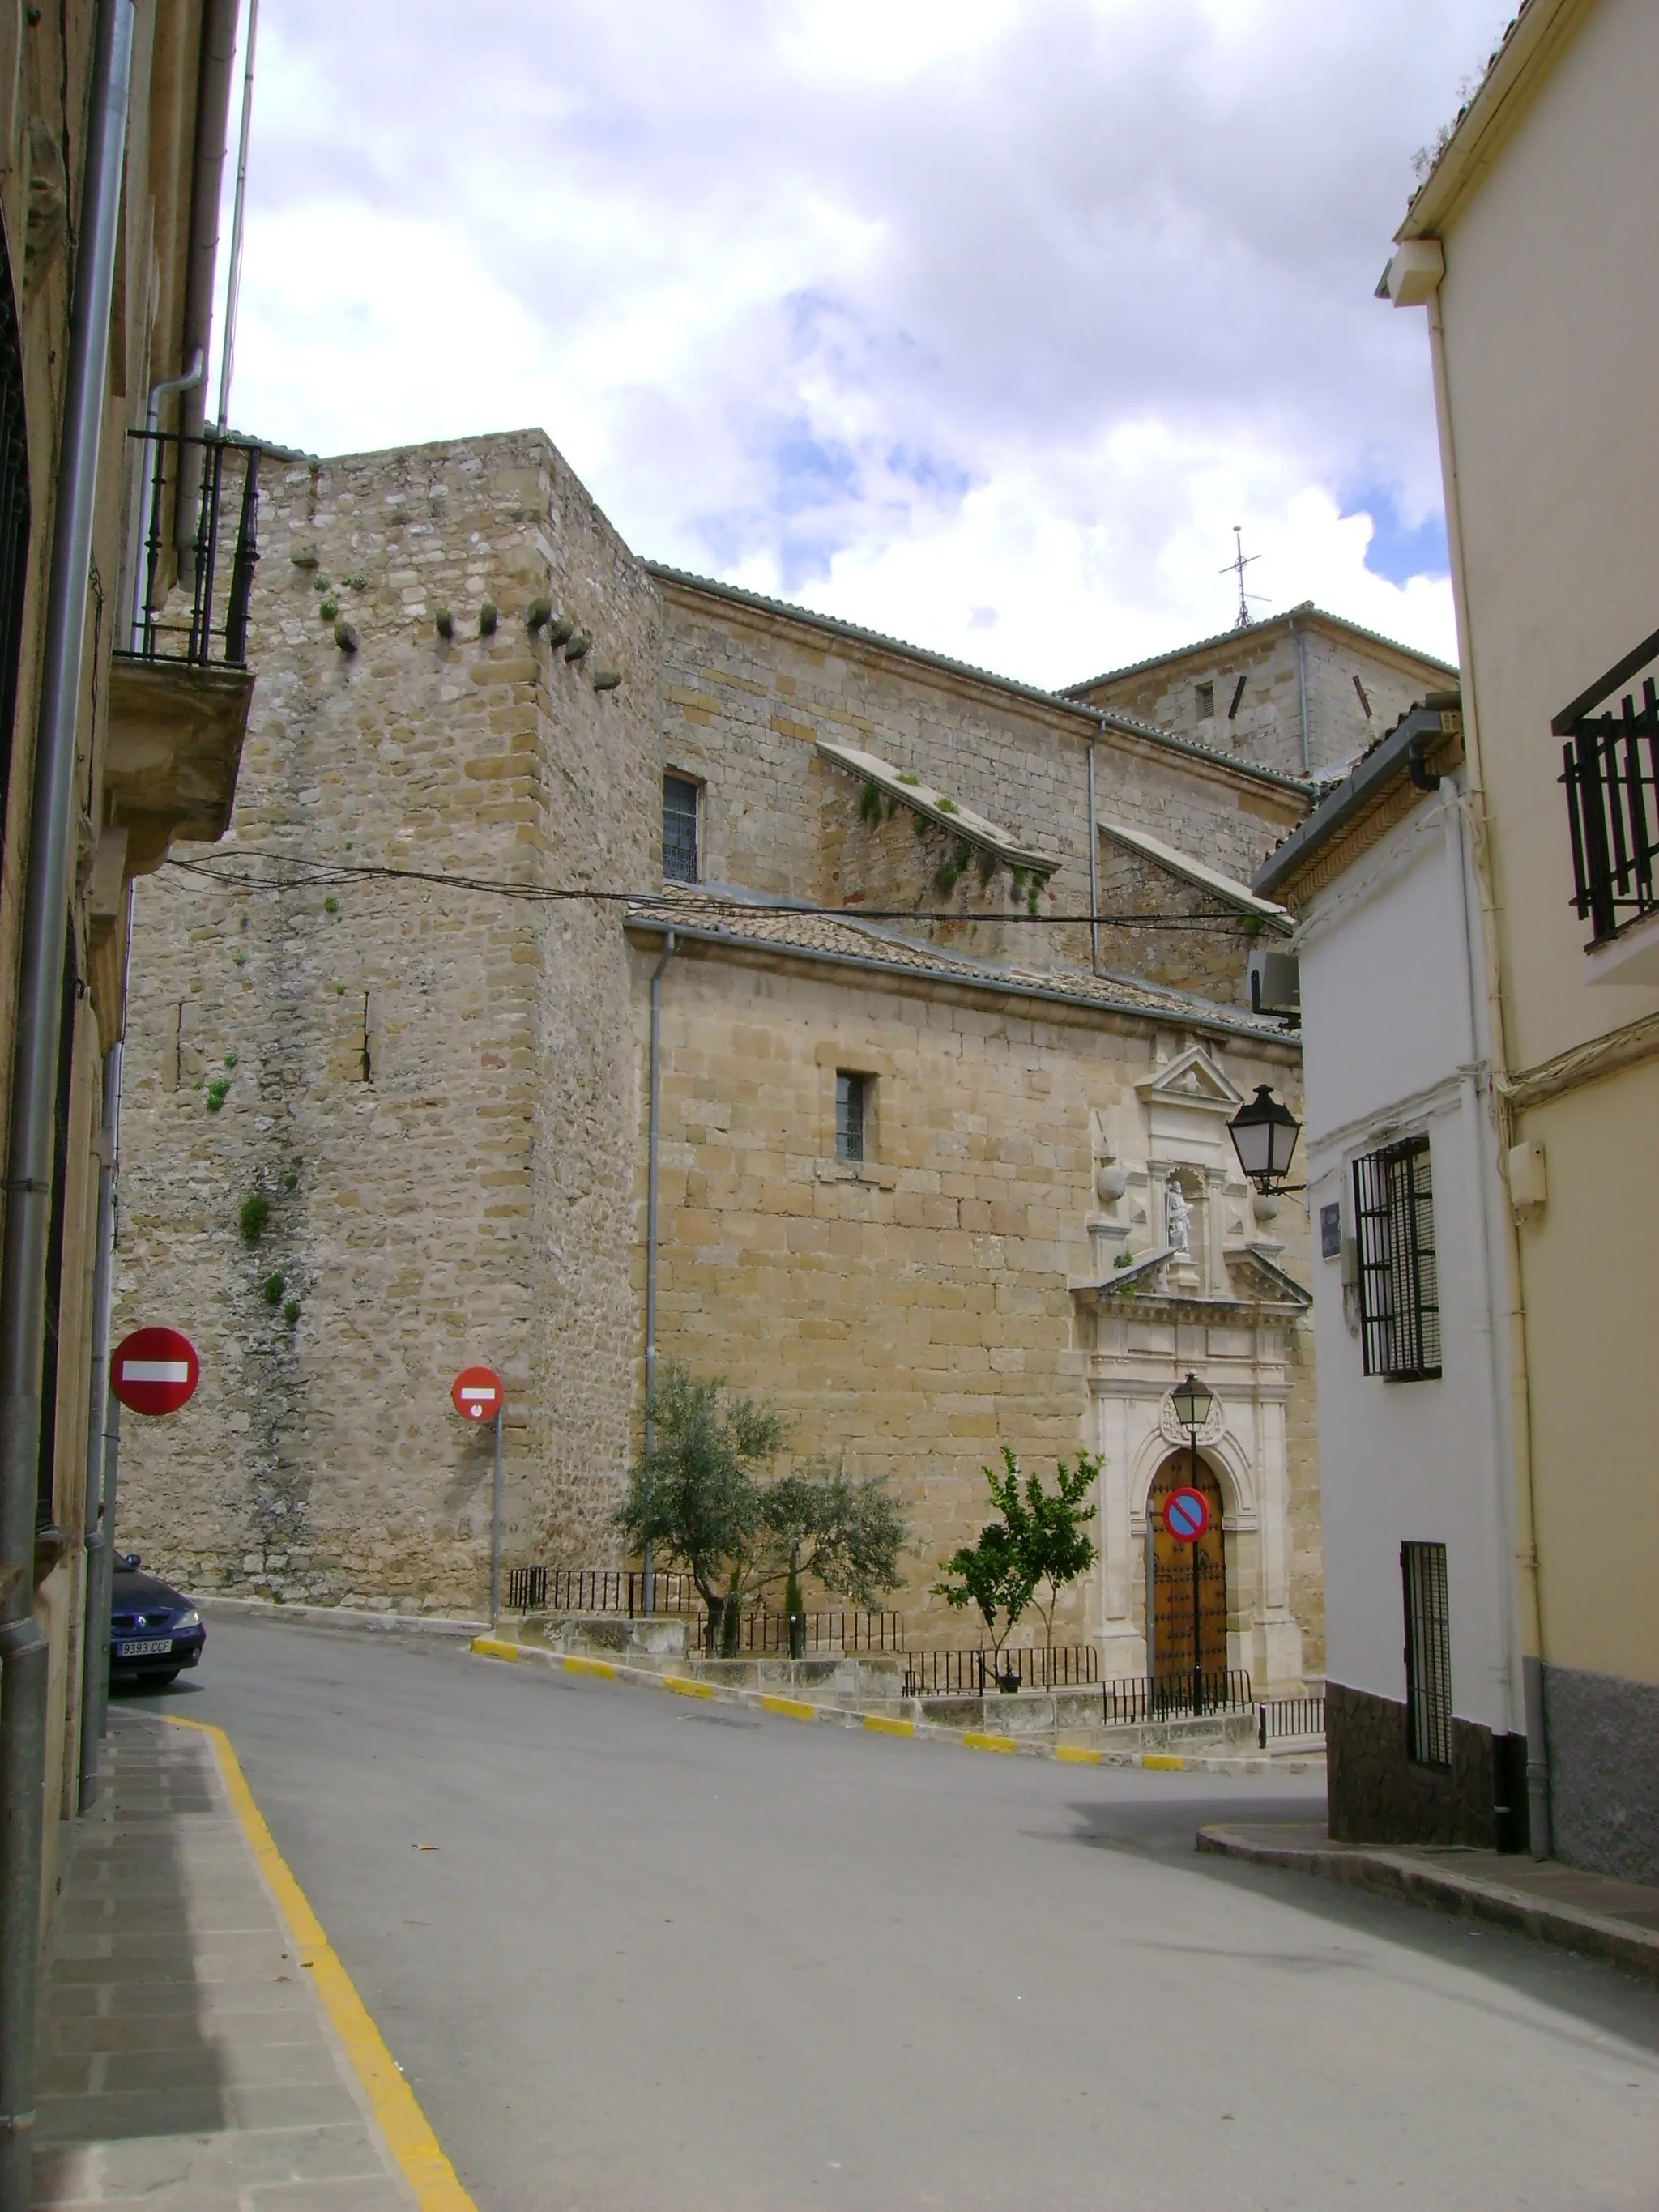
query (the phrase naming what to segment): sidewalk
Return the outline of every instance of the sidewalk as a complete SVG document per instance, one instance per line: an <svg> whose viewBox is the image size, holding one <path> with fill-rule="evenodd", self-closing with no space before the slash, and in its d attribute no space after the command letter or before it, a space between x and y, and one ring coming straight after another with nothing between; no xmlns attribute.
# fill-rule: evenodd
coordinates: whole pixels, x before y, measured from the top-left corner
<svg viewBox="0 0 1659 2212"><path fill-rule="evenodd" d="M35 2197L37 2207L148 2207L159 2212L411 2212L429 2200L409 2186L319 1994L310 1957L297 1955L218 1763L211 1735L117 1705L112 1708L100 1803L76 1826L40 2022Z"/></svg>
<svg viewBox="0 0 1659 2212"><path fill-rule="evenodd" d="M1473 1849L1349 1844L1329 1839L1322 1823L1218 1824L1200 1830L1197 1850L1316 1875L1374 1891L1401 1896L1602 1959L1641 1978L1659 1984L1659 1888L1587 1873L1558 1863Z"/></svg>

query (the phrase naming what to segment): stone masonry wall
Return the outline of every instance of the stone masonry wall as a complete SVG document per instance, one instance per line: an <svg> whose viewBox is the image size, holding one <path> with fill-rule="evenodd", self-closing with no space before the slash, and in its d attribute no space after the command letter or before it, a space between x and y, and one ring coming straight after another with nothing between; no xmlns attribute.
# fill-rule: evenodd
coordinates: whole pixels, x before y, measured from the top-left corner
<svg viewBox="0 0 1659 2212"><path fill-rule="evenodd" d="M1044 912L1087 913L1089 893L1086 758L1090 725L1080 716L852 639L841 640L780 613L672 580L664 586L667 626L662 685L665 764L703 783L704 878L842 904L847 881L840 841L820 835L820 814L857 787L816 752L819 735L870 751L995 822L1023 844L1054 856L1060 870L1043 898ZM1244 881L1307 810L1301 793L1108 731L1097 742L1097 803L1101 816L1134 825ZM1011 956L1030 965L1088 964L1087 932L1042 924L1010 926Z"/></svg>
<svg viewBox="0 0 1659 2212"><path fill-rule="evenodd" d="M749 1393L773 1397L794 1422L793 1451L843 1460L851 1474L890 1476L910 1514L915 1547L900 1607L913 1644L972 1643L974 1628L927 1595L941 1560L991 1517L980 1470L1006 1445L1046 1474L1089 1443L1088 1330L1079 1324L1067 1280L1091 1279L1095 1132L1103 1117L1139 1115L1133 1085L1191 1039L1108 1015L815 967L811 963L690 945L679 949L662 980L659 1354ZM1322 1667L1323 1634L1310 1352L1293 1330L1296 1377L1290 1410L1291 1597L1310 1670ZM835 1158L834 1077L838 1067L874 1077L874 1113L861 1165ZM1296 1048L1206 1041L1242 1090L1265 1081L1299 1100ZM642 933L633 953L635 1036L647 1052L647 981L661 939ZM1098 1626L1094 1588L1079 1585L1065 1601L1056 1635L1076 1643ZM636 1206L642 1224L647 1158L642 1124L635 1166ZM1305 1216L1286 1263L1305 1273ZM635 1296L644 1301L644 1240L635 1254Z"/></svg>
<svg viewBox="0 0 1659 2212"><path fill-rule="evenodd" d="M135 927L116 1330L165 1317L193 1336L204 1370L197 1400L169 1422L125 1425L121 1538L190 1586L455 1611L478 1606L488 1581L489 1441L452 1413L447 1388L460 1365L483 1360L505 1377L508 1553L599 1554L626 1455L634 1376L628 1250L634 1084L625 953L614 908L490 894L453 880L484 878L519 890L637 884L656 864L655 592L542 434L528 433L266 471L251 658L259 676L232 836L203 859L214 878L169 868L139 886ZM536 598L568 611L595 641L589 659L571 663L523 619ZM238 1211L259 1193L270 1213L257 1243L243 1241ZM431 871L442 883L307 869ZM624 675L619 690L596 693L591 672L602 660ZM328 604L358 633L355 653L337 645Z"/></svg>
<svg viewBox="0 0 1659 2212"><path fill-rule="evenodd" d="M1081 688L1073 695L1095 705L1109 707L1220 750L1294 776L1304 774L1297 640L1285 623L1252 629ZM1312 615L1298 621L1305 653L1310 760L1314 774L1328 773L1352 761L1429 691L1455 684L1455 678L1437 664ZM1209 685L1214 713L1202 714L1199 687ZM1228 714L1241 675L1246 683L1236 714ZM1365 693L1363 703L1354 684L1357 676Z"/></svg>

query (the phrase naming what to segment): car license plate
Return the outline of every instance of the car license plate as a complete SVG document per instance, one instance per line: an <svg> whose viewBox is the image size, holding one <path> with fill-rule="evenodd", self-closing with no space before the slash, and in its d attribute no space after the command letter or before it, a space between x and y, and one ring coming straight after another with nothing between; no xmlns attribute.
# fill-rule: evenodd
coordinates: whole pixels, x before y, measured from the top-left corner
<svg viewBox="0 0 1659 2212"><path fill-rule="evenodd" d="M161 1656L170 1656L172 1651L172 1638L123 1642L117 1646L115 1656L121 1659Z"/></svg>

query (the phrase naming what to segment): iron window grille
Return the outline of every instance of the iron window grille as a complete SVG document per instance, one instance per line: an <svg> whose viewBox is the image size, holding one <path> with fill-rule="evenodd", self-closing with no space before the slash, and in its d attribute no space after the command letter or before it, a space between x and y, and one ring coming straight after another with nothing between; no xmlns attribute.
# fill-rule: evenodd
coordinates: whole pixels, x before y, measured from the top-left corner
<svg viewBox="0 0 1659 2212"><path fill-rule="evenodd" d="M839 1160L859 1163L866 1158L866 1129L869 1097L869 1079L860 1073L838 1070L836 1080L836 1156Z"/></svg>
<svg viewBox="0 0 1659 2212"><path fill-rule="evenodd" d="M1452 1718L1447 1555L1444 1544L1407 1541L1401 1544L1401 1557L1405 1619L1408 1759L1414 1764L1445 1769L1452 1765Z"/></svg>
<svg viewBox="0 0 1659 2212"><path fill-rule="evenodd" d="M1553 734L1564 738L1562 783L1566 788L1574 887L1571 903L1579 918L1591 924L1591 947L1613 939L1621 927L1659 907L1654 880L1656 855L1659 854L1659 699L1651 677L1643 683L1639 708L1632 693L1623 696L1618 714L1592 712L1639 667L1659 653L1659 634L1656 634L1553 721Z"/></svg>
<svg viewBox="0 0 1659 2212"><path fill-rule="evenodd" d="M1356 1160L1352 1167L1358 1236L1364 1372L1401 1380L1435 1379L1443 1369L1429 1139L1424 1134Z"/></svg>
<svg viewBox="0 0 1659 2212"><path fill-rule="evenodd" d="M666 880L695 883L699 880L699 786L690 779L666 773L663 780L663 874Z"/></svg>

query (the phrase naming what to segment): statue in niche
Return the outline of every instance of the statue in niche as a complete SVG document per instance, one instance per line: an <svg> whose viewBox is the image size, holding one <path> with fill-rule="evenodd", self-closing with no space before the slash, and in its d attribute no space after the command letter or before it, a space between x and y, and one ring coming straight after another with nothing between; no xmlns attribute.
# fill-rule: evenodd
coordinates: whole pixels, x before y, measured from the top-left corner
<svg viewBox="0 0 1659 2212"><path fill-rule="evenodd" d="M1192 1209L1179 1185L1172 1180L1168 1185L1166 1194L1166 1242L1176 1256L1190 1257L1190 1226Z"/></svg>

